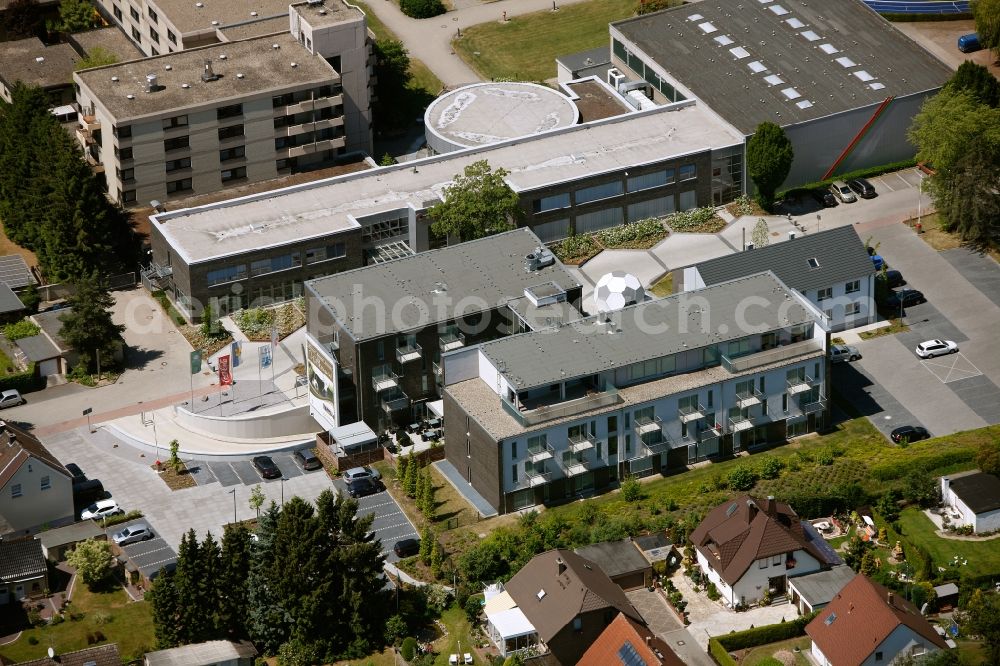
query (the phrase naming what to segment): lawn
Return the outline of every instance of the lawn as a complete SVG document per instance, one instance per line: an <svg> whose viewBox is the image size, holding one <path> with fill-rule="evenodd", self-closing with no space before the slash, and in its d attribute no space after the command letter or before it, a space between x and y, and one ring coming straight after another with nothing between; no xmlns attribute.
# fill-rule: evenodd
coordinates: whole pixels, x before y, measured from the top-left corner
<svg viewBox="0 0 1000 666"><path fill-rule="evenodd" d="M915 545L921 546L927 550L936 566L946 566L956 555L969 563L958 568L963 576L976 576L993 573L1000 571L1000 539L985 541L964 541L945 539L937 536L935 526L918 508L907 508L901 512L899 522L904 537Z"/></svg>
<svg viewBox="0 0 1000 666"><path fill-rule="evenodd" d="M410 89L423 91L433 99L442 91L443 84L423 62L411 56L410 61L410 71L412 78L409 87ZM388 39L393 40L398 40L397 36L387 27L381 21L375 13L363 2L355 3L364 11L368 28L375 34L376 40Z"/></svg>
<svg viewBox="0 0 1000 666"><path fill-rule="evenodd" d="M922 232L919 236L922 240L936 250L943 251L966 246L959 235L941 228L939 214L933 213L921 216L920 221ZM1000 261L1000 250L992 248L987 251L995 260ZM914 218L906 221L909 226L914 227L918 220Z"/></svg>
<svg viewBox="0 0 1000 666"><path fill-rule="evenodd" d="M556 76L555 58L561 56L608 44L608 23L632 16L637 4L635 0L594 0L561 8L556 12L547 10L515 17L505 23L495 22L485 23L465 29L462 37L452 42L456 52L486 80L496 79L532 81L543 81Z"/></svg>
<svg viewBox="0 0 1000 666"><path fill-rule="evenodd" d="M77 579L69 609L74 613L82 613L83 617L76 621L68 619L60 624L43 626L25 631L15 643L0 648L0 654L16 663L45 656L48 647L53 647L58 654L88 648L87 635L99 632L106 636L106 643L116 643L125 662L140 658L144 652L153 648L154 638L151 608L146 602L131 602L125 592L119 586L107 592L93 593ZM38 643L32 646L29 641L33 636Z"/></svg>
<svg viewBox="0 0 1000 666"><path fill-rule="evenodd" d="M776 658L784 664L794 664L798 666L809 666L809 662L805 655L811 648L811 638L804 636L783 641L763 645L748 649L745 654L738 662L742 666L756 666L770 657ZM777 653L785 653L781 656L792 658L787 660L776 657ZM799 648L799 653L794 652L795 647Z"/></svg>
<svg viewBox="0 0 1000 666"><path fill-rule="evenodd" d="M435 666L448 666L449 655L454 653L461 654L473 651L471 635L471 626L463 610L453 605L442 614L441 621L447 629L447 636L440 637L434 644L435 651L438 653L435 662Z"/></svg>
<svg viewBox="0 0 1000 666"><path fill-rule="evenodd" d="M8 375L17 373L18 369L11 359L0 349L0 378L8 376Z"/></svg>

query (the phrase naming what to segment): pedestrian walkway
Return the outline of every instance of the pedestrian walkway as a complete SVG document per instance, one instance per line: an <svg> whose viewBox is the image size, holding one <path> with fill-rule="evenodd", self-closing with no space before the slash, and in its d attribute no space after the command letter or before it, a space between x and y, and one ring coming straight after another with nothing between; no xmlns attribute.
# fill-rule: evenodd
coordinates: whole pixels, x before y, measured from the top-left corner
<svg viewBox="0 0 1000 666"><path fill-rule="evenodd" d="M466 501L470 503L480 514L484 519L498 515L497 511L479 492L474 489L470 483L463 478L458 470L447 459L432 463L444 477Z"/></svg>

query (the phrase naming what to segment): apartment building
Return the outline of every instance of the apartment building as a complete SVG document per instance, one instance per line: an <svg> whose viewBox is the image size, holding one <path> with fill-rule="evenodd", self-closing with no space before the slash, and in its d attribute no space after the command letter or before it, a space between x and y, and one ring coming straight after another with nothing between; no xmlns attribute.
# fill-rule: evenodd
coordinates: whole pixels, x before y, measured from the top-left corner
<svg viewBox="0 0 1000 666"><path fill-rule="evenodd" d="M523 228L310 281L305 286L307 313L307 364L313 417L327 429L362 420L377 432L413 422L414 418L425 417L428 403L439 399L443 381L442 354L511 334L581 317L578 308L582 287L550 252L540 249L541 242L533 232Z"/></svg>
<svg viewBox="0 0 1000 666"><path fill-rule="evenodd" d="M767 272L601 315L504 338L445 355L443 405L446 460L501 513L603 490L625 475L646 475L681 469L689 464L814 431L826 421L828 388L825 356L828 338L824 317L809 301Z"/></svg>
<svg viewBox="0 0 1000 666"><path fill-rule="evenodd" d="M332 161L347 151L343 109L344 97L338 73L322 58L306 51L290 33L216 45L74 73L82 115L78 136L90 158L103 166L110 197L126 206L217 191L243 183L270 179L287 172Z"/></svg>

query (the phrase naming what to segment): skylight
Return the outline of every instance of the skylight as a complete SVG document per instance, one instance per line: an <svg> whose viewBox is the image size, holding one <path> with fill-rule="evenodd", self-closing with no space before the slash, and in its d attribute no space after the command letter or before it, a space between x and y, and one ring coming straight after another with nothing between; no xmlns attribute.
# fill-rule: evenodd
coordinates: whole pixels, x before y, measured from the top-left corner
<svg viewBox="0 0 1000 666"><path fill-rule="evenodd" d="M727 35L720 35L713 38L717 43L723 46L726 46L735 42Z"/></svg>
<svg viewBox="0 0 1000 666"><path fill-rule="evenodd" d="M794 100L802 95L794 88L790 87L784 89L780 92L790 100Z"/></svg>
<svg viewBox="0 0 1000 666"><path fill-rule="evenodd" d="M807 30L799 34L811 42L813 41L817 41L821 38L818 34L811 30Z"/></svg>
<svg viewBox="0 0 1000 666"><path fill-rule="evenodd" d="M546 596L546 593L544 589L540 589L536 594L537 599L540 601Z"/></svg>
<svg viewBox="0 0 1000 666"><path fill-rule="evenodd" d="M809 258L807 261L810 267L813 268L817 268L819 267L819 263L817 258Z"/></svg>
<svg viewBox="0 0 1000 666"><path fill-rule="evenodd" d="M738 59L749 57L749 53L744 47L740 46L729 49L731 54Z"/></svg>
<svg viewBox="0 0 1000 666"><path fill-rule="evenodd" d="M885 88L885 85L880 82L876 82L869 84L869 88L873 90L880 90Z"/></svg>
<svg viewBox="0 0 1000 666"><path fill-rule="evenodd" d="M827 43L822 44L818 46L824 53L829 54L833 54L839 52L837 48L831 44Z"/></svg>
<svg viewBox="0 0 1000 666"><path fill-rule="evenodd" d="M781 5L772 5L768 8L775 14L781 16L790 12Z"/></svg>
<svg viewBox="0 0 1000 666"><path fill-rule="evenodd" d="M766 82L771 85L777 85L783 83L783 80L777 75L772 74L765 77Z"/></svg>
<svg viewBox="0 0 1000 666"><path fill-rule="evenodd" d="M832 625L833 623L837 618L837 617L836 613L831 613L824 621L824 623L828 626Z"/></svg>
<svg viewBox="0 0 1000 666"><path fill-rule="evenodd" d="M706 34L710 34L717 31L717 28L710 22L705 22L699 24L699 28Z"/></svg>
<svg viewBox="0 0 1000 666"><path fill-rule="evenodd" d="M729 517L733 515L737 509L738 507L738 503L734 503L728 507L726 512L726 516Z"/></svg>
<svg viewBox="0 0 1000 666"><path fill-rule="evenodd" d="M805 24L797 18L791 18L786 20L784 22L794 29L798 29L804 27Z"/></svg>
<svg viewBox="0 0 1000 666"><path fill-rule="evenodd" d="M813 106L812 102L808 100L802 100L796 103L796 105L799 108L804 110Z"/></svg>
<svg viewBox="0 0 1000 666"><path fill-rule="evenodd" d="M840 64L843 68L848 68L856 66L858 65L848 57L844 56L836 58L836 62Z"/></svg>
<svg viewBox="0 0 1000 666"><path fill-rule="evenodd" d="M758 0L758 2L762 4L766 4L773 1L774 0Z"/></svg>
<svg viewBox="0 0 1000 666"><path fill-rule="evenodd" d="M695 13L697 14L690 15L688 18L689 21L698 21L704 19L703 15L699 14Z"/></svg>
<svg viewBox="0 0 1000 666"><path fill-rule="evenodd" d="M853 75L862 81L866 82L874 80L875 77L870 74L864 70L860 70L853 73Z"/></svg>
<svg viewBox="0 0 1000 666"><path fill-rule="evenodd" d="M767 67L758 61L750 61L747 65L754 73L758 73L766 71Z"/></svg>

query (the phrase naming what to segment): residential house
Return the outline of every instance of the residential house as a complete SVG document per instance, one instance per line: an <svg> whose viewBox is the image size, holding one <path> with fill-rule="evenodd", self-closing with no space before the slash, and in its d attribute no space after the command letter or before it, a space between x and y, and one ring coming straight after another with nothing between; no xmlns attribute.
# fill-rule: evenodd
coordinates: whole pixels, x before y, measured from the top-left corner
<svg viewBox="0 0 1000 666"><path fill-rule="evenodd" d="M619 541L597 543L575 549L576 554L598 565L605 574L615 583L624 590L628 591L645 587L652 585L652 566L632 540L627 538Z"/></svg>
<svg viewBox="0 0 1000 666"><path fill-rule="evenodd" d="M17 603L26 597L45 596L48 592L47 565L40 541L36 538L19 538L17 539L0 539L0 606L10 603Z"/></svg>
<svg viewBox="0 0 1000 666"><path fill-rule="evenodd" d="M795 289L812 302L828 318L830 331L834 332L876 322L877 314L874 300L876 270L864 244L853 226L841 226L825 231L803 235L789 234L789 240L771 243L763 247L747 247L744 251L716 258L683 269L683 290L688 291L750 275L769 269L789 287Z"/></svg>
<svg viewBox="0 0 1000 666"><path fill-rule="evenodd" d="M858 575L806 626L806 633L813 640L810 655L819 666L871 666L894 663L900 657L918 656L947 648L944 640L913 604L863 575Z"/></svg>
<svg viewBox="0 0 1000 666"><path fill-rule="evenodd" d="M845 565L838 565L828 569L824 569L803 575L788 577L788 595L792 604L797 606L800 614L804 615L820 609L829 604L846 584L852 580L856 574L851 568Z"/></svg>
<svg viewBox="0 0 1000 666"><path fill-rule="evenodd" d="M0 516L9 533L33 533L45 527L60 526L74 521L74 508L71 475L55 457L37 439L21 429L6 422L0 421Z"/></svg>
<svg viewBox="0 0 1000 666"><path fill-rule="evenodd" d="M821 538L813 532L809 532L790 505L776 501L771 497L764 499L743 495L716 506L689 536L696 552L698 566L709 582L714 584L726 604L731 607L758 602L766 595L773 597L786 594L789 576L812 572L840 563L835 554L825 548Z"/></svg>
<svg viewBox="0 0 1000 666"><path fill-rule="evenodd" d="M609 488L626 475L663 474L706 459L728 455L816 430L827 420L826 333L822 316L811 303L768 272L703 289L503 338L444 355L444 434L447 463L500 513L569 499ZM743 318L740 304L754 302L752 328Z"/></svg>
<svg viewBox="0 0 1000 666"><path fill-rule="evenodd" d="M619 613L615 619L600 635L577 662L578 666L609 666L621 664L623 666L684 666L683 660L673 651L669 645L643 624L635 621L623 613Z"/></svg>
<svg viewBox="0 0 1000 666"><path fill-rule="evenodd" d="M17 343L27 359L37 362L41 376L67 374L79 360L79 354L61 337L62 319L73 311L71 307L36 313L28 318L40 328L39 334L25 339L22 346L20 339Z"/></svg>
<svg viewBox="0 0 1000 666"><path fill-rule="evenodd" d="M503 588L493 588L486 602L487 632L503 657L522 650L547 655L547 663L568 666L578 663L583 654L620 613L640 624L645 622L620 588L595 564L571 551L556 549L537 555L516 573Z"/></svg>
<svg viewBox="0 0 1000 666"><path fill-rule="evenodd" d="M121 658L116 644L108 644L60 654L54 652L54 656L37 659L23 662L19 662L17 666L122 666L123 662Z"/></svg>
<svg viewBox="0 0 1000 666"><path fill-rule="evenodd" d="M251 643L246 641L236 642L221 640L215 640L202 643L185 645L174 648L145 653L142 666L253 666L258 653Z"/></svg>
<svg viewBox="0 0 1000 666"><path fill-rule="evenodd" d="M942 503L952 519L953 526L971 526L975 533L993 532L1000 529L1000 479L995 475L979 471L965 472L941 477L941 487Z"/></svg>

